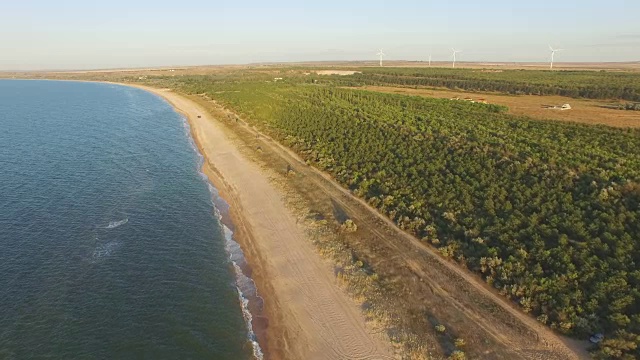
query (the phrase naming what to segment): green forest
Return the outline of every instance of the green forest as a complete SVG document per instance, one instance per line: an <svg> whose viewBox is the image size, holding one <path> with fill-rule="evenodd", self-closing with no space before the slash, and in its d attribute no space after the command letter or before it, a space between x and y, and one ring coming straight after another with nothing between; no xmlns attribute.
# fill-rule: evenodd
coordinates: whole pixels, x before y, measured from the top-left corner
<svg viewBox="0 0 640 360"><path fill-rule="evenodd" d="M598 331L607 336L594 353L597 358L640 358L640 255L640 131L636 130L543 121L509 115L500 106L369 92L310 83L251 81L239 78L187 77L154 80L188 93L204 93L240 113L244 118L298 152L309 163L325 171L407 231L436 248L444 256L473 271L539 321L563 333L583 339ZM341 80L404 85L432 85L504 91L553 91L588 97L616 97L638 101L640 81L633 77L594 74L580 76L585 87L572 84L572 73L562 74L554 84L545 73L517 76L520 72L489 74L465 71L448 76L448 70L439 70L436 76L429 75L429 70L403 69L375 70Z"/></svg>
<svg viewBox="0 0 640 360"><path fill-rule="evenodd" d="M338 80L348 86L368 85L441 87L471 91L496 92L519 95L558 95L577 98L606 99L618 99L632 101L640 101L640 73L624 72L566 71L496 70L429 68L363 68L358 70L362 73L344 77Z"/></svg>

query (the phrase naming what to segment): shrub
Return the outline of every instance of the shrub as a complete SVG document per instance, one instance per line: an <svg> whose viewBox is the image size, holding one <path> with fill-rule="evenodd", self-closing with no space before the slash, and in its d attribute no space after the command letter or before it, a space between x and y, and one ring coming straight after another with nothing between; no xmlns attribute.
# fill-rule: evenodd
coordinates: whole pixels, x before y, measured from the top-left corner
<svg viewBox="0 0 640 360"><path fill-rule="evenodd" d="M343 231L350 232L354 232L357 230L357 226L351 219L347 219L341 226L341 228Z"/></svg>

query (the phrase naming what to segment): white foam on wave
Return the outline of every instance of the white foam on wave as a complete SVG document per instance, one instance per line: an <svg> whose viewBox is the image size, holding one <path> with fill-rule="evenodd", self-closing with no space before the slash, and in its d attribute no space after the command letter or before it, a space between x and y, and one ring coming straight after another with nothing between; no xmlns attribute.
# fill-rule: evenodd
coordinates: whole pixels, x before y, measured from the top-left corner
<svg viewBox="0 0 640 360"><path fill-rule="evenodd" d="M118 221L113 221L108 224L105 228L106 229L113 229L128 223L128 218L125 218L125 219Z"/></svg>
<svg viewBox="0 0 640 360"><path fill-rule="evenodd" d="M110 256L116 249L120 247L120 243L117 241L112 241L105 244L100 245L95 248L92 255L92 259L95 261Z"/></svg>
<svg viewBox="0 0 640 360"><path fill-rule="evenodd" d="M198 167L201 168L204 162L204 157L200 152L191 133L191 128L187 118L181 115L180 116L180 117L182 121L183 129L188 140L188 142L193 151L197 154L198 158Z"/></svg>
<svg viewBox="0 0 640 360"><path fill-rule="evenodd" d="M234 269L237 294L240 302L243 316L247 330L248 339L252 345L253 356L257 360L262 360L264 357L253 328L253 317L249 309L249 299L245 294L250 294L262 302L263 300L257 293L257 289L252 279L244 274L238 262L244 260L244 255L238 243L233 240L233 232L226 226L222 222L222 216L216 205L215 199L219 202L224 203L224 200L220 198L217 190L211 183L206 175L201 170L205 160L203 155L200 152L191 134L190 125L187 119L182 115L183 126L190 145L198 157L198 170L199 174L206 183L211 194L211 199L216 217L223 228L225 239L225 248L227 252Z"/></svg>
<svg viewBox="0 0 640 360"><path fill-rule="evenodd" d="M244 259L244 255L238 243L233 240L233 232L226 226L222 224L226 242L225 247L228 253L236 275L236 288L241 305L244 320L248 329L248 336L253 346L253 354L255 359L262 360L263 354L258 342L256 335L253 329L253 317L249 309L249 300L245 294L253 294L256 298L263 299L258 296L256 286L253 280L244 274L238 262ZM216 208L216 213L220 221L221 217Z"/></svg>
<svg viewBox="0 0 640 360"><path fill-rule="evenodd" d="M197 156L197 167L199 175L208 185L212 197L219 198L217 190L213 186L210 182L206 174L203 172L201 170L205 162L205 158L200 151L191 133L191 128L187 118L181 115L182 122L184 131L190 145L192 149ZM215 208L215 202L214 205Z"/></svg>

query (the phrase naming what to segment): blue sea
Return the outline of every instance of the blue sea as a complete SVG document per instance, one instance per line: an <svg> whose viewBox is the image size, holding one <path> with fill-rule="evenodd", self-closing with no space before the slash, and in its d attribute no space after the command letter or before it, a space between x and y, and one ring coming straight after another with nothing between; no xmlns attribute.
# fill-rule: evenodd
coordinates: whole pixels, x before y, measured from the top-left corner
<svg viewBox="0 0 640 360"><path fill-rule="evenodd" d="M230 249L237 249L220 222L210 186L200 171L202 160L191 140L187 123L166 101L142 90L112 84L46 81L0 80L0 359L249 359L260 353L252 335L238 284L238 267L232 263Z"/></svg>

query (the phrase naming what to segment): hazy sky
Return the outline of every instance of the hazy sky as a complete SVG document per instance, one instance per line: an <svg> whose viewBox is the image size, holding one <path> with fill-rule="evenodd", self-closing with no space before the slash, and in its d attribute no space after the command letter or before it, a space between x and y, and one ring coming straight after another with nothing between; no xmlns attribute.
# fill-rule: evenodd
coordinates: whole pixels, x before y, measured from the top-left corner
<svg viewBox="0 0 640 360"><path fill-rule="evenodd" d="M556 55L556 61L640 61L640 0L539 0L535 1L493 0L447 0L346 1L326 0L313 2L273 0L269 1L163 0L115 0L103 1L81 0L0 0L0 70L21 69L72 69L239 63L275 61L330 60L359 60L374 59L378 48L383 47L388 59L426 60L431 53L434 60L449 60L451 46L464 51L457 58L463 61L547 61L549 57L548 44L566 49Z"/></svg>

